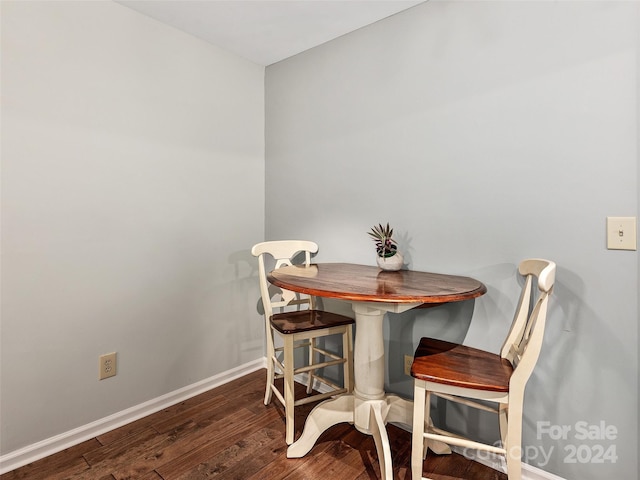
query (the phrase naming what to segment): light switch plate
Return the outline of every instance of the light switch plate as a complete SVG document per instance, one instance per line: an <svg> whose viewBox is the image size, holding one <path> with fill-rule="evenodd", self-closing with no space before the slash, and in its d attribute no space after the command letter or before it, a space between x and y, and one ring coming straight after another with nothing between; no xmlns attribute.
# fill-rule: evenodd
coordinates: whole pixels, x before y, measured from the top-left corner
<svg viewBox="0 0 640 480"><path fill-rule="evenodd" d="M607 217L607 249L624 250L637 250L636 233L636 217Z"/></svg>

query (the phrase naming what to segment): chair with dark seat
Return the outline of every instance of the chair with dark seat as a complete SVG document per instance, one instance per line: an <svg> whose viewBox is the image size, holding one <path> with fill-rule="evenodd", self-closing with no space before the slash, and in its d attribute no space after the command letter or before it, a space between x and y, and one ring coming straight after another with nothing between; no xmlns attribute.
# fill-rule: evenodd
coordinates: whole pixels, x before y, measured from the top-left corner
<svg viewBox="0 0 640 480"><path fill-rule="evenodd" d="M525 277L522 292L511 327L499 355L466 346L429 338L422 338L416 350L411 371L414 381L414 408L411 463L413 479L422 479L423 461L426 457L428 443L433 441L466 448L479 449L506 456L507 473L509 480L521 480L521 447L523 407L525 386L535 366L542 346L549 298L555 279L556 266L554 262L540 259L527 259L519 264L519 273ZM431 394L453 401L498 414L502 445L496 446L477 442L435 427L430 420L430 398ZM532 287L537 279L537 289Z"/></svg>
<svg viewBox="0 0 640 480"><path fill-rule="evenodd" d="M353 380L353 361L352 326L355 322L351 317L316 309L316 298L269 285L265 264L265 256L270 255L275 261L275 268L293 264L295 259L303 256L302 264L309 266L311 254L318 251L318 245L310 241L285 240L257 243L251 250L252 254L258 257L260 287L266 325L267 363L267 381L264 401L265 405L270 404L272 392L285 407L286 435L286 443L291 444L294 440L294 407L351 391ZM342 335L342 355L332 352L321 347L317 340L330 335ZM334 365L342 365L343 375L343 387L321 375L321 370ZM295 400L294 389L294 375L307 373L307 396ZM308 347L308 364L295 367L294 362L294 349ZM311 395L316 381L320 382L327 387L328 391ZM284 393L277 388L275 380L284 378ZM281 337L283 346L275 346L277 336Z"/></svg>

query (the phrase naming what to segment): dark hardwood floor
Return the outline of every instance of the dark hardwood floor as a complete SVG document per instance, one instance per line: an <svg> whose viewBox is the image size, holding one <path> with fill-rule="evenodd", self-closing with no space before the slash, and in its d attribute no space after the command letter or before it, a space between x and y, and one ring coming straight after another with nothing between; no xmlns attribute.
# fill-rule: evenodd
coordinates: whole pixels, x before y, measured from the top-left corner
<svg viewBox="0 0 640 480"><path fill-rule="evenodd" d="M302 459L287 459L283 410L276 400L266 407L262 404L266 371L260 370L234 381L56 454L2 475L0 480L30 479L112 480L129 479L152 480L239 479L266 480L305 480L324 479L367 480L380 478L374 442L371 437L360 433L348 424L337 425L323 434L309 454ZM440 456L430 453L425 461L423 475L435 480L507 480L506 475L456 454ZM389 424L388 431L392 449L395 480L410 479L410 433ZM296 408L296 438L313 404ZM305 395L303 387L298 394Z"/></svg>

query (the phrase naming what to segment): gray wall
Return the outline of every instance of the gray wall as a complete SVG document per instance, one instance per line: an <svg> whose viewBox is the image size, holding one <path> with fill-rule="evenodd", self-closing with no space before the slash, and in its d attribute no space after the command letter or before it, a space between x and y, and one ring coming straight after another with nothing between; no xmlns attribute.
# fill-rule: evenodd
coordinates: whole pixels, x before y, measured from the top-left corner
<svg viewBox="0 0 640 480"><path fill-rule="evenodd" d="M434 335L497 351L511 321L519 285L515 273L518 261L529 256L554 259L560 266L541 358L527 389L523 440L527 462L568 479L637 478L638 425L638 253L605 249L605 217L638 215L638 62L640 15L638 2L442 2L432 1L272 66L266 69L266 239L309 237L321 245L316 261L344 261L374 264L374 248L365 232L375 223L390 221L411 269L472 275L488 284L488 294L473 303L391 316L385 327L389 351L387 388L410 395L410 383L402 374L402 354L411 353L421 335ZM496 440L496 430L487 429L491 419L438 405L437 416L453 427ZM581 441L576 422L600 426L602 421L618 430L615 438ZM566 437L555 440L538 428L541 422L572 427ZM614 455L596 463L597 443ZM581 448L583 464L570 450Z"/></svg>
<svg viewBox="0 0 640 480"><path fill-rule="evenodd" d="M254 307L259 296L254 262L247 249L264 238L264 68L154 21L113 2L2 2L2 237L1 438L3 454L71 430L264 356L263 322ZM113 378L98 382L98 356L117 350L119 373Z"/></svg>

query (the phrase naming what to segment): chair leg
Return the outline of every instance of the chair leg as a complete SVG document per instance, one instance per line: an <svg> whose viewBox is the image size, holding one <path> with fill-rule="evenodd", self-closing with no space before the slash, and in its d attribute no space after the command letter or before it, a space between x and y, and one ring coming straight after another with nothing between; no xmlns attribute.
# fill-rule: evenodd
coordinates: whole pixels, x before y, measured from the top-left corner
<svg viewBox="0 0 640 480"><path fill-rule="evenodd" d="M425 399L424 416L424 426L423 428L426 433L428 431L429 427L433 426L430 415L431 397L431 392L426 391ZM423 448L422 459L425 460L427 456L430 442L427 438L423 438Z"/></svg>
<svg viewBox="0 0 640 480"><path fill-rule="evenodd" d="M294 417L294 404L295 400L294 391L294 344L292 335L286 335L284 339L284 387L286 434L286 443L289 445L293 443L295 434Z"/></svg>
<svg viewBox="0 0 640 480"><path fill-rule="evenodd" d="M308 353L309 354L308 361L310 366L315 363L314 358L314 351L316 347L316 343L317 339L312 337L309 342ZM306 392L308 394L312 394L315 370L308 370L308 376Z"/></svg>
<svg viewBox="0 0 640 480"><path fill-rule="evenodd" d="M428 415L428 407L427 403L428 399L424 387L424 382L418 380L414 380L414 402L413 415L412 434L411 457L412 480L418 480L422 479L423 462L425 447L424 437L425 419L425 415Z"/></svg>
<svg viewBox="0 0 640 480"><path fill-rule="evenodd" d="M508 421L508 404L500 404L499 409L499 423L502 445L503 449L507 443Z"/></svg>
<svg viewBox="0 0 640 480"><path fill-rule="evenodd" d="M350 394L353 390L353 380L354 376L353 367L353 351L352 328L349 324L343 336L343 357L345 361L343 368L344 386Z"/></svg>
<svg viewBox="0 0 640 480"><path fill-rule="evenodd" d="M267 359L267 370L266 387L264 399L264 404L267 405L271 402L272 392L272 387L274 384L274 374L275 376L274 367L274 362L273 357L275 354L274 350L273 331L267 331L267 347L266 351Z"/></svg>
<svg viewBox="0 0 640 480"><path fill-rule="evenodd" d="M521 480L522 476L522 459L521 461L522 451L521 445L522 437L522 414L523 398L517 399L510 398L510 402L508 408L508 417L505 449L506 449L507 474L509 480Z"/></svg>

